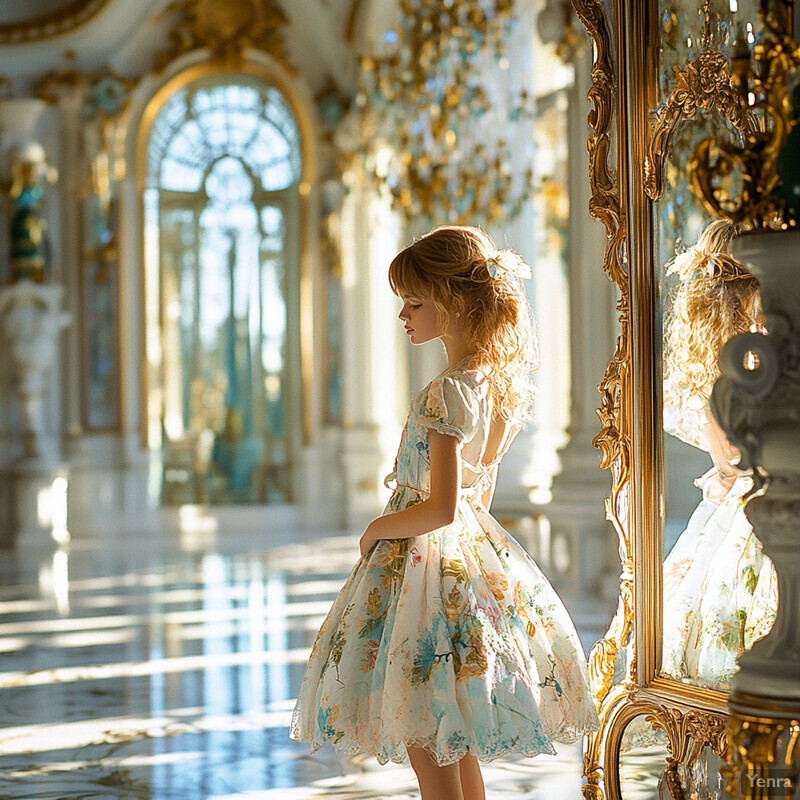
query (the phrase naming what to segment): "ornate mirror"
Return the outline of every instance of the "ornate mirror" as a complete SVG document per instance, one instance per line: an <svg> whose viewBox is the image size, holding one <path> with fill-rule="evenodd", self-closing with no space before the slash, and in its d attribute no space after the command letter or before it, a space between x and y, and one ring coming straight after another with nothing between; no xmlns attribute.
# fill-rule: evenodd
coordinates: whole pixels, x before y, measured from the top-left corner
<svg viewBox="0 0 800 800"><path fill-rule="evenodd" d="M600 710L602 730L588 742L584 796L594 798L723 798L726 701L738 657L771 630L778 604L776 575L743 510L760 483L710 413L709 400L721 347L737 333L766 333L758 280L733 256L735 239L754 226L748 199L760 194L772 173L754 170L746 145L754 136L771 137L777 124L761 104L770 95L764 66L776 51L792 43L792 3L763 0L621 0L572 2L594 45L589 142L592 214L605 226L607 238L603 267L619 289L621 336L600 388L602 430L596 440L613 480L606 511L619 536L622 565L619 606L609 631L590 653L593 688ZM749 352L744 369L758 369L758 356Z"/></svg>
<svg viewBox="0 0 800 800"><path fill-rule="evenodd" d="M717 692L728 691L738 656L770 630L777 605L777 577L743 511L754 484L751 474L738 466L741 455L728 441L709 409L710 390L719 376L718 357L722 345L738 333L762 330L763 322L758 280L729 253L738 229L732 223L712 216L697 185L701 170L720 170L721 156L708 152L725 136L734 147L744 128L759 122L747 110L734 86L730 65L749 58L749 46L766 35L755 2L697 5L659 0L658 110L647 147L645 189L653 205L655 399L661 403L662 521L663 568L660 676ZM719 181L719 189L732 198L741 195L743 176L734 168Z"/></svg>

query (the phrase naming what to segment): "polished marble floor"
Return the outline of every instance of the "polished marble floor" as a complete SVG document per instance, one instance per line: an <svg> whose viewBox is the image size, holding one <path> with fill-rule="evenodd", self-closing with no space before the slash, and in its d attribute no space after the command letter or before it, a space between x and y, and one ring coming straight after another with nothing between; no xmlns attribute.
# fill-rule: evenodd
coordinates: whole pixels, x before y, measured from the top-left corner
<svg viewBox="0 0 800 800"><path fill-rule="evenodd" d="M62 548L47 545L0 553L0 799L51 800L227 800L234 798L301 800L316 798L359 800L418 797L409 766L380 766L372 759L343 760L326 748L311 757L306 746L287 739L289 719L311 641L358 553L355 533L285 532L234 538L219 534L138 539L74 539ZM501 760L485 767L488 797L567 800L580 797L581 745L558 746L558 756ZM591 622L582 632L587 646L596 638Z"/></svg>

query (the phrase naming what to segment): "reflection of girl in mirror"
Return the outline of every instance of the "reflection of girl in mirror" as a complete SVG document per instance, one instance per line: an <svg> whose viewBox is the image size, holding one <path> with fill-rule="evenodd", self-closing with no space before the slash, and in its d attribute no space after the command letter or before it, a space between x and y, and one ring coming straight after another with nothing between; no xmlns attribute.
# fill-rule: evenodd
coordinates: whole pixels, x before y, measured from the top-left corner
<svg viewBox="0 0 800 800"><path fill-rule="evenodd" d="M674 259L666 273L677 273L678 283L665 324L664 385L664 430L709 453L714 466L695 482L704 496L664 563L664 627L663 670L671 676L718 689L727 688L738 656L771 629L777 603L777 583L774 571L744 513L745 496L754 484L749 472L738 468L739 455L713 417L707 405L713 384L719 376L717 358L721 345L736 334L750 330L762 332L758 280L729 255L729 246L736 233L735 225L722 219L708 225L696 244Z"/></svg>

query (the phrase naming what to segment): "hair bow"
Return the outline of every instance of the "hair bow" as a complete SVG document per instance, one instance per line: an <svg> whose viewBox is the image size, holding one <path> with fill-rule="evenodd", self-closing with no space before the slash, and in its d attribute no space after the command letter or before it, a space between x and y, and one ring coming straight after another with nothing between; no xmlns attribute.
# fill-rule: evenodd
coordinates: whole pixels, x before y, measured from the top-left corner
<svg viewBox="0 0 800 800"><path fill-rule="evenodd" d="M680 280L686 280L695 272L702 268L708 259L708 254L700 250L696 246L692 246L685 251L676 255L665 271L667 275L677 274Z"/></svg>
<svg viewBox="0 0 800 800"><path fill-rule="evenodd" d="M486 259L487 270L493 279L497 279L500 274L504 273L508 273L522 279L530 279L532 276L531 268L523 260L519 255L510 250L501 250L491 257Z"/></svg>
<svg viewBox="0 0 800 800"><path fill-rule="evenodd" d="M726 253L710 253L700 250L696 245L675 256L666 269L666 275L677 274L680 280L684 281L692 277L695 273L704 274L710 278L716 277L722 280L732 280L750 275L736 260Z"/></svg>

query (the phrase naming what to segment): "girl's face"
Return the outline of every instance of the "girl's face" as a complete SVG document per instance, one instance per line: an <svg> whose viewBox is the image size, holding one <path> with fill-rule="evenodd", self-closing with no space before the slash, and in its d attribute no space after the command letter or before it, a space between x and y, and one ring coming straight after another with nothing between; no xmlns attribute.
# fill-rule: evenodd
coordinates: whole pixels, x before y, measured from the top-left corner
<svg viewBox="0 0 800 800"><path fill-rule="evenodd" d="M439 328L438 317L433 301L428 297L419 297L402 293L400 296L403 301L403 306L398 316L404 322L406 331L412 344L420 345L442 336L442 332Z"/></svg>

